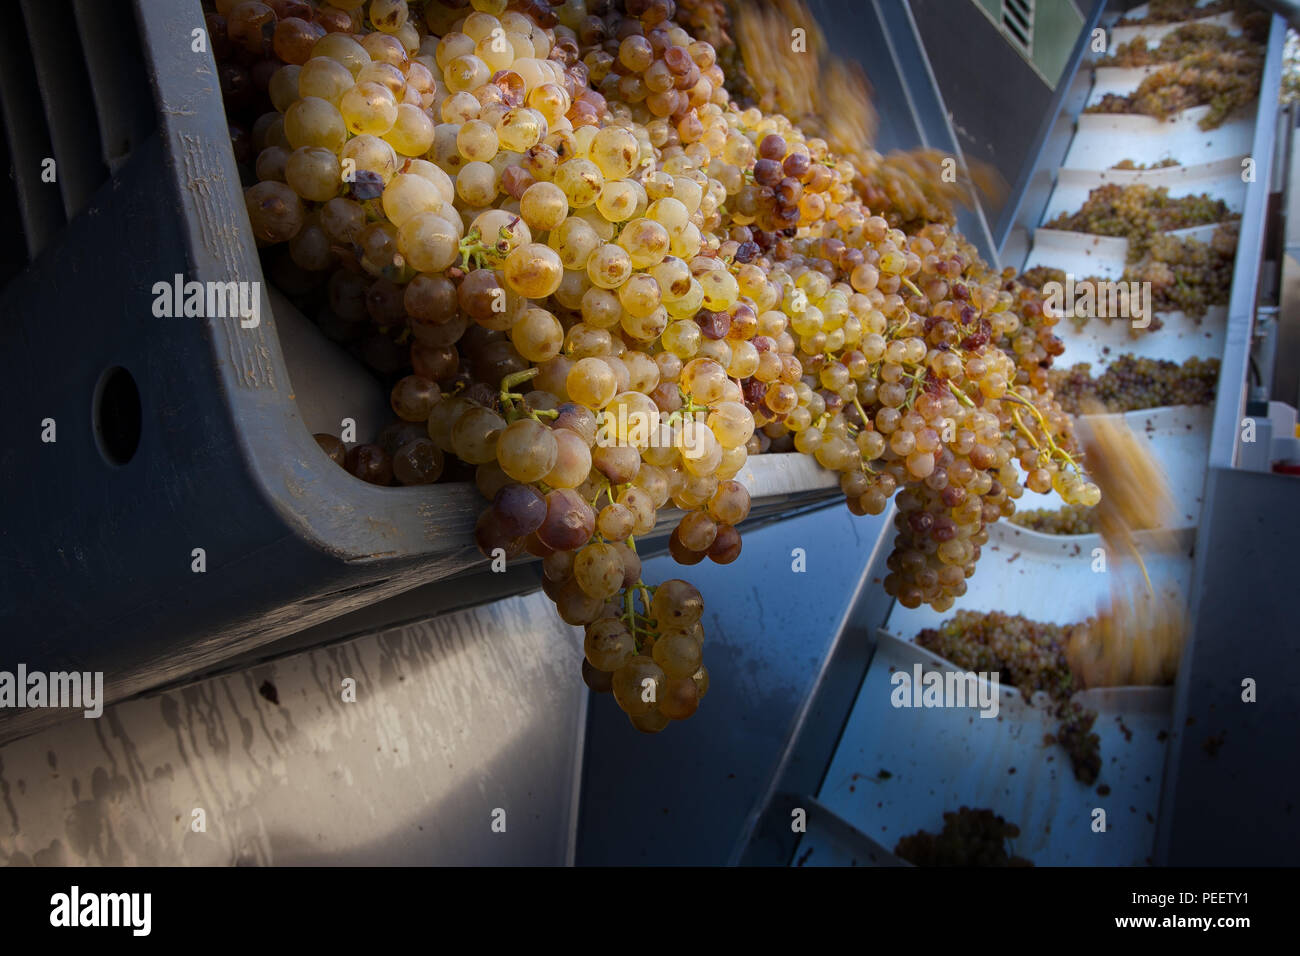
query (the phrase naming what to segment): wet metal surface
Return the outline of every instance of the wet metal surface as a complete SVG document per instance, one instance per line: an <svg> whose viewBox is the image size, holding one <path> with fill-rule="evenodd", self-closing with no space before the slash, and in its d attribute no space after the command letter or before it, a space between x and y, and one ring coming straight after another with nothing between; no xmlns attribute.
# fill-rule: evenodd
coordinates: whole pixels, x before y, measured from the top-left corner
<svg viewBox="0 0 1300 956"><path fill-rule="evenodd" d="M110 706L99 720L75 718L0 748L0 865L50 864L277 865L368 864L563 864L570 857L587 690L579 678L580 632L561 624L543 595L535 593L296 655L152 697ZM355 680L355 703L345 702L343 681ZM207 832L194 832L195 810L203 810Z"/></svg>
<svg viewBox="0 0 1300 956"><path fill-rule="evenodd" d="M577 859L580 864L726 864L736 854L777 773L787 742L858 588L883 524L882 518L855 518L839 505L746 534L741 558L726 567L705 562L683 570L664 557L647 562L646 581L683 575L701 589L705 602L704 662L711 674L711 687L696 715L649 738L636 731L611 698L596 698L591 703ZM804 571L797 570L795 549L802 549Z"/></svg>

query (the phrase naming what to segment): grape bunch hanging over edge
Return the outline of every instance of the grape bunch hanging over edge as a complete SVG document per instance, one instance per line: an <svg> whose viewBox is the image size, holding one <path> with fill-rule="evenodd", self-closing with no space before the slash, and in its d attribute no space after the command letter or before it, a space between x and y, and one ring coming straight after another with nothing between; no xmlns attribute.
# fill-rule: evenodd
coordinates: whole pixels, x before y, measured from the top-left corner
<svg viewBox="0 0 1300 956"><path fill-rule="evenodd" d="M1080 468L1070 420L1051 396L1047 372L1063 348L1041 296L987 267L947 222L908 222L909 233L870 209L871 174L780 116L732 104L714 48L675 24L673 0L441 3L217 0L209 17L235 140L256 156L245 204L259 245L284 245L301 282L326 290L322 323L366 329L407 356L391 404L410 428L359 456L320 439L329 454L368 481L422 483L471 475L488 502L474 533L485 555L541 557L547 591L565 622L585 627L583 677L594 690L609 689L637 728L651 733L694 712L710 683L702 661L703 599L687 581L643 582L636 544L670 503L683 511L668 546L680 564L736 561L750 494L736 478L751 454L797 450L837 473L851 511L878 515L897 500L895 549L884 586L905 605L947 609L964 591L992 522L1011 514L1026 488L1088 507L1100 494Z"/></svg>

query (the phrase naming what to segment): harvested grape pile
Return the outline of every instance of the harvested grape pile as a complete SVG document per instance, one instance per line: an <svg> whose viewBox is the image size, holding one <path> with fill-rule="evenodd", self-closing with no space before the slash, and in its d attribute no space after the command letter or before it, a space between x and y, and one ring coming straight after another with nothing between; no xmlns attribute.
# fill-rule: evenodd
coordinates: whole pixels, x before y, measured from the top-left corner
<svg viewBox="0 0 1300 956"><path fill-rule="evenodd" d="M1085 309L1075 309L1070 316L1071 323L1080 330L1091 321L1110 322L1120 317L1127 322L1136 314L1132 309L1141 306L1140 301L1133 304L1126 313L1123 307L1131 293L1131 287L1096 276L1091 276L1076 282L1076 289L1087 283L1094 292L1094 302L1105 301L1105 310L1097 306ZM1031 289L1046 290L1051 282L1063 290L1067 285L1067 276L1064 271L1043 264L1027 270L1019 276L1017 281ZM1155 313L1155 296L1153 290L1152 303L1152 314L1144 327L1137 327L1130 322L1128 333L1132 339L1156 331L1165 326L1161 315Z"/></svg>
<svg viewBox="0 0 1300 956"><path fill-rule="evenodd" d="M965 669L974 671L999 672L1001 681L1019 688L1027 699L1036 691L1043 691L1056 700L1068 698L1078 688L1066 662L1065 649L1071 631L1071 627L1036 622L1017 615L962 610L935 629L925 629L916 636L916 643Z"/></svg>
<svg viewBox="0 0 1300 956"><path fill-rule="evenodd" d="M359 478L378 484L473 480L486 500L475 538L487 557L542 557L546 591L567 623L586 627L584 677L594 690L609 690L637 728L651 733L694 712L707 688L701 594L684 580L644 583L635 544L670 504L680 509L669 550L681 564L734 562L751 500L736 477L751 454L795 448L838 474L851 511L879 515L897 493L902 512L886 588L904 604L946 610L965 589L991 522L1011 513L1025 486L1091 505L1100 494L1078 466L1071 420L1049 393L1048 368L1063 348L1039 294L986 267L923 187L916 194L930 204L881 216L879 167L865 142L846 159L781 115L733 104L715 48L678 25L674 0L611 2L338 0L330 7L299 0L217 0L208 16L253 232L263 249L268 276L388 383L397 421L373 442L346 449L336 436L319 436L323 450ZM909 214L942 214L945 221L909 221Z"/></svg>
<svg viewBox="0 0 1300 956"><path fill-rule="evenodd" d="M1232 221L1217 228L1208 243L1192 238L1156 234L1147 238L1140 254L1127 265L1115 288L1124 295L1129 295L1133 283L1150 283L1152 316L1143 329L1130 325L1129 334L1134 338L1157 331L1165 326L1160 313L1180 311L1193 320L1202 318L1211 306L1226 304L1230 296L1239 225ZM1066 284L1065 271L1041 265L1024 272L1017 281L1029 288L1041 291L1050 283ZM1070 320L1078 329L1095 320L1109 322L1124 315L1121 309L1109 309L1101 316L1098 309L1076 310ZM1110 289L1111 281L1094 276L1081 280L1099 291Z"/></svg>
<svg viewBox="0 0 1300 956"><path fill-rule="evenodd" d="M1121 281L1151 282L1153 307L1154 312L1180 311L1192 318L1201 318L1210 306L1227 304L1230 293L1238 238L1238 223L1232 222L1217 227L1208 243L1186 237L1155 235L1147 241L1140 257L1126 265Z"/></svg>
<svg viewBox="0 0 1300 956"><path fill-rule="evenodd" d="M1181 364L1171 361L1125 354L1117 358L1098 376L1092 377L1090 363L1079 363L1068 368L1050 371L1052 386L1062 407L1074 414L1084 414L1089 402L1098 402L1109 412L1116 413L1173 405L1204 405L1213 403L1220 364L1219 359L1191 357Z"/></svg>
<svg viewBox="0 0 1300 956"><path fill-rule="evenodd" d="M1180 22L1220 15L1233 12L1235 21L1246 26L1253 25L1261 11L1248 0L1212 0L1208 3L1198 5L1197 0L1148 0L1146 16L1140 17L1122 17L1115 22L1117 26L1147 25Z"/></svg>
<svg viewBox="0 0 1300 956"><path fill-rule="evenodd" d="M1198 8L1192 0L1168 0L1150 3L1146 18L1120 18L1116 26L1162 24L1203 18L1231 12L1243 35L1236 38L1220 25L1189 23L1165 35L1156 47L1148 47L1145 35L1120 46L1113 54L1098 61L1097 65L1130 67L1165 64L1144 78L1132 94L1108 94L1084 110L1090 113L1139 113L1163 119L1191 107L1207 105L1211 108L1199 122L1200 129L1214 129L1257 97L1265 54L1261 46L1267 36L1269 15L1247 0L1219 0Z"/></svg>
<svg viewBox="0 0 1300 956"><path fill-rule="evenodd" d="M1073 505L1064 505L1059 510L1037 509L1016 512L1010 520L1016 525L1040 532L1059 535L1077 535L1095 533L1099 530L1094 509Z"/></svg>
<svg viewBox="0 0 1300 956"><path fill-rule="evenodd" d="M900 839L894 850L895 855L917 866L937 867L948 866L1032 866L1031 861L1007 852L1006 842L1020 835L1020 829L987 809L973 809L963 806L956 812L944 812L944 829L937 835L923 830Z"/></svg>
<svg viewBox="0 0 1300 956"><path fill-rule="evenodd" d="M1070 695L1083 687L1072 672L1067 659L1067 649L1074 631L1090 624L1060 626L1000 612L959 611L938 628L922 630L915 638L916 643L967 671L998 672L1000 682L1020 688L1027 701L1037 690L1046 693L1053 701L1053 713L1061 722L1055 739L1069 752L1075 776L1086 784L1094 782L1100 770L1100 739L1091 729L1097 714L1070 703Z"/></svg>
<svg viewBox="0 0 1300 956"><path fill-rule="evenodd" d="M1136 161L1129 159L1122 160L1111 167L1112 169L1123 170L1150 170L1180 166L1182 164L1178 160L1171 158L1167 158L1148 164L1136 163Z"/></svg>
<svg viewBox="0 0 1300 956"><path fill-rule="evenodd" d="M1113 54L1096 60L1095 67L1136 67L1180 61L1210 46L1225 51L1247 56L1256 55L1256 45L1246 37L1232 36L1225 27L1213 24L1189 23L1166 34L1155 47L1149 46L1147 38L1140 34L1132 40L1119 46Z"/></svg>
<svg viewBox="0 0 1300 956"><path fill-rule="evenodd" d="M1040 265L1027 270L1020 275L1019 282L1031 289L1038 289L1051 282L1063 284L1066 280L1066 273L1062 270L1056 269L1050 266Z"/></svg>
<svg viewBox="0 0 1300 956"><path fill-rule="evenodd" d="M1124 95L1109 93L1084 110L1088 113L1135 113L1166 119L1180 111L1202 105L1210 105L1210 110L1197 124L1202 130L1210 130L1219 127L1236 112L1254 101L1258 95L1263 64L1263 51L1256 45L1246 52L1208 48L1199 50L1159 69L1144 78L1133 93Z"/></svg>
<svg viewBox="0 0 1300 956"><path fill-rule="evenodd" d="M1232 211L1225 202L1205 194L1169 197L1167 187L1153 187L1141 183L1128 185L1105 184L1093 189L1079 210L1072 213L1063 213L1043 225L1048 228L1129 239L1129 261L1137 261L1143 256L1152 238L1162 232L1238 220L1240 215Z"/></svg>

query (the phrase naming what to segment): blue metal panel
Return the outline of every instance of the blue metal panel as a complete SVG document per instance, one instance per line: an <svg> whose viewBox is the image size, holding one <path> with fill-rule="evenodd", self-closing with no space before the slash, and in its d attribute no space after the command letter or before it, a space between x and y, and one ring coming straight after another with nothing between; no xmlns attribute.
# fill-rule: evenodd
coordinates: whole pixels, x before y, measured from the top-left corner
<svg viewBox="0 0 1300 956"><path fill-rule="evenodd" d="M1273 16L1271 26L1266 59L1261 78L1259 104L1251 156L1255 164L1255 181L1248 190L1240 226L1228 315L1227 341L1222 360L1210 453L1210 464L1214 467L1233 467L1236 463L1240 426L1246 399L1245 390L1255 314L1256 296L1264 245L1276 131L1275 119L1280 85L1286 26L1281 17Z"/></svg>
<svg viewBox="0 0 1300 956"><path fill-rule="evenodd" d="M1207 485L1206 514L1198 547L1198 584L1194 591L1194 629L1181 665L1156 846L1156 862L1173 866L1294 866L1300 856L1300 774L1296 762L1296 719L1300 709L1300 646L1297 642L1295 594L1297 541L1300 537L1300 478L1212 467ZM1246 702L1243 681L1249 677L1257 683L1255 700Z"/></svg>
<svg viewBox="0 0 1300 956"><path fill-rule="evenodd" d="M883 531L884 518L855 518L838 505L746 534L741 558L724 568L707 562L685 570L664 556L646 562L645 580L653 582L683 574L699 587L705 597L705 659L712 685L698 712L681 726L672 726L651 739L639 734L608 696L593 699L589 713L577 860L581 864L723 864L733 859L770 787L793 728L815 687L833 640L839 637L857 592L864 586L883 595L878 582L864 581L865 569ZM791 551L799 547L805 550L807 572L793 572Z"/></svg>

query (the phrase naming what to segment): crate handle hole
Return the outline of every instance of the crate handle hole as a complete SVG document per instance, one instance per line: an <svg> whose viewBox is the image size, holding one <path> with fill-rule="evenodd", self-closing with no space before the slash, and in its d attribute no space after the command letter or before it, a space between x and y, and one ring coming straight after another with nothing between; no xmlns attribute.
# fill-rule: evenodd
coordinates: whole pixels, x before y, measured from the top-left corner
<svg viewBox="0 0 1300 956"><path fill-rule="evenodd" d="M127 464L134 457L141 436L142 414L139 390L130 372L123 367L112 367L102 374L96 387L93 406L93 420L96 439L102 456L111 464L118 466Z"/></svg>

